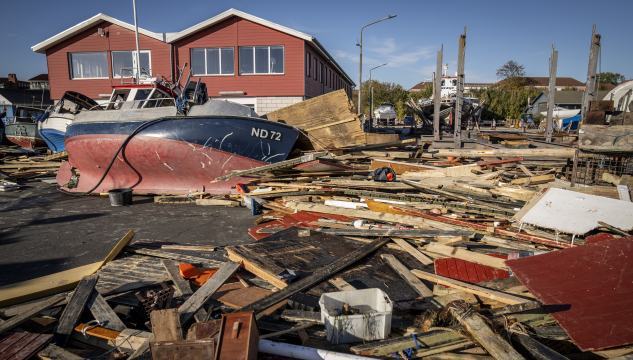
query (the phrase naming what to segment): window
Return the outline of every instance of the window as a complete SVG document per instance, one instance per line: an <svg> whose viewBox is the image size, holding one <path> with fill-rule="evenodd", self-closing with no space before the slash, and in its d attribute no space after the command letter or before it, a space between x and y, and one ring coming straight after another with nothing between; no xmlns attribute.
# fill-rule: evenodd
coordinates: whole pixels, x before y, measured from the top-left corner
<svg viewBox="0 0 633 360"><path fill-rule="evenodd" d="M328 71L327 67L324 67L324 75L323 73L324 79L324 86L327 86L328 84L327 80L328 78Z"/></svg>
<svg viewBox="0 0 633 360"><path fill-rule="evenodd" d="M322 71L323 65L320 61L319 63L318 72L318 79L321 84L322 82Z"/></svg>
<svg viewBox="0 0 633 360"><path fill-rule="evenodd" d="M89 53L69 53L69 62L71 65L71 79L77 79L104 78L109 78L108 73L108 69L107 52L91 52Z"/></svg>
<svg viewBox="0 0 633 360"><path fill-rule="evenodd" d="M306 76L310 76L311 58L311 57L310 53L306 52Z"/></svg>
<svg viewBox="0 0 633 360"><path fill-rule="evenodd" d="M193 75L234 75L234 48L230 47L228 48L197 48L191 49L191 63Z"/></svg>
<svg viewBox="0 0 633 360"><path fill-rule="evenodd" d="M284 74L284 46L256 46L254 47L239 47L240 74Z"/></svg>
<svg viewBox="0 0 633 360"><path fill-rule="evenodd" d="M125 77L130 77L134 76L133 68L137 68L136 63L136 51L112 51L112 69L113 77L121 77L121 73ZM140 50L140 60L141 64L140 69L141 74L146 74L151 77L151 67L150 50Z"/></svg>
<svg viewBox="0 0 633 360"><path fill-rule="evenodd" d="M316 56L313 60L313 69L314 67L313 74L313 79L316 80L317 78L317 61Z"/></svg>

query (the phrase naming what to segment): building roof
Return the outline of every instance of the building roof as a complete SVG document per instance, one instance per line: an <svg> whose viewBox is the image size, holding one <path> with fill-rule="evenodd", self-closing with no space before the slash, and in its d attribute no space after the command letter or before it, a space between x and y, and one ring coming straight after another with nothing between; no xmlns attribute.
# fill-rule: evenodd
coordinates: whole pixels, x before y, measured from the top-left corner
<svg viewBox="0 0 633 360"><path fill-rule="evenodd" d="M29 81L48 81L48 74L40 74L28 80Z"/></svg>
<svg viewBox="0 0 633 360"><path fill-rule="evenodd" d="M34 105L39 106L41 102L44 105L51 105L55 103L50 98L50 91L48 90L13 89L0 88L0 97L5 98L0 100L0 106L5 105L30 106ZM4 104L5 99L10 103Z"/></svg>
<svg viewBox="0 0 633 360"><path fill-rule="evenodd" d="M417 84L408 90L411 91L418 91L423 90L428 86L432 86L434 82L430 81L425 81ZM490 86L493 84L491 83L465 83L465 87L475 87Z"/></svg>
<svg viewBox="0 0 633 360"><path fill-rule="evenodd" d="M232 8L222 13L179 32L173 33L154 33L146 30L139 27L139 33L167 43L173 43L193 34L223 21L231 17L236 16L264 26L304 40L310 43L333 65L352 86L357 86L354 82L345 72L315 37L263 19ZM32 47L33 52L45 53L47 49L71 37L77 33L85 30L103 21L109 22L128 29L134 32L134 26L101 13L87 20L76 25Z"/></svg>
<svg viewBox="0 0 633 360"><path fill-rule="evenodd" d="M586 84L579 81L570 77L556 77L556 86L575 87L582 87L584 88ZM549 77L525 77L526 82L526 86L545 87L549 87ZM495 83L500 85L509 81L505 79Z"/></svg>
<svg viewBox="0 0 633 360"><path fill-rule="evenodd" d="M33 52L45 53L47 49L73 36L77 33L85 30L103 21L109 22L130 30L135 31L134 25L124 22L109 16L102 13L100 13L70 28L31 47ZM166 35L162 33L154 33L139 27L138 29L139 33L164 42Z"/></svg>

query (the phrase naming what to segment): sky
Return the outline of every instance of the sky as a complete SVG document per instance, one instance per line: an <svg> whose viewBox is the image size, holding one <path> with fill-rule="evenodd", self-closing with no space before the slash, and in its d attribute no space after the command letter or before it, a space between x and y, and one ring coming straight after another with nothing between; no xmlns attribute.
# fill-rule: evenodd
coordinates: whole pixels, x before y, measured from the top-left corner
<svg viewBox="0 0 633 360"><path fill-rule="evenodd" d="M633 0L611 1L556 0L542 1L395 1L257 1L189 0L183 1L137 0L139 27L155 32L177 32L233 8L314 36L334 57L348 75L358 84L360 30L362 26L393 14L398 16L367 27L363 32L363 81L368 79L369 69L384 63L389 64L371 72L373 79L400 84L407 89L432 76L436 62L436 52L444 45L443 63L449 63L449 74L455 74L459 36L467 26L465 65L466 82L496 82L496 69L511 59L525 66L526 76L547 77L552 44L559 51L557 77L572 77L582 82L586 81L592 25L596 25L597 33L602 35L601 70L622 74L628 79L633 78L633 31L628 23L633 7ZM103 13L129 23L134 24L132 0L89 1L67 0L30 0L6 2L0 9L3 15L0 24L0 78L15 72L21 81L47 72L45 54L33 53L30 47L99 13Z"/></svg>

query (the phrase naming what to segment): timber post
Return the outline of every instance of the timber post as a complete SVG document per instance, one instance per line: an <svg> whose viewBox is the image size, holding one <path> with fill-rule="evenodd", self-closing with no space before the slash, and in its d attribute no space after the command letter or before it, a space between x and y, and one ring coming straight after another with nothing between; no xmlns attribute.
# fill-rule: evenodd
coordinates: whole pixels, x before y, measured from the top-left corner
<svg viewBox="0 0 633 360"><path fill-rule="evenodd" d="M433 126L433 130L434 140L441 140L440 131L440 115L441 93L442 64L443 58L443 43L441 49L437 54L436 75L434 85L434 107Z"/></svg>
<svg viewBox="0 0 633 360"><path fill-rule="evenodd" d="M549 86L547 118L546 123L546 141L551 143L552 139L553 115L553 110L555 105L556 83L557 61L558 55L558 51L554 51L554 45L553 43L552 48L550 63L550 73Z"/></svg>
<svg viewBox="0 0 633 360"><path fill-rule="evenodd" d="M459 36L458 53L457 76L456 103L455 106L454 137L454 148L459 150L462 146L461 135L461 122L463 110L463 98L465 77L464 76L465 49L466 45L466 26L464 29L464 34Z"/></svg>

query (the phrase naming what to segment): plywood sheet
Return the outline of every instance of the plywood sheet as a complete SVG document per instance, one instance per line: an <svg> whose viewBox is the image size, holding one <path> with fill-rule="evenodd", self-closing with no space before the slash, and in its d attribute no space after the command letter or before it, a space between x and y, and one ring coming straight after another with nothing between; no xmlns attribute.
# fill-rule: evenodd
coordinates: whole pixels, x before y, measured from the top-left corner
<svg viewBox="0 0 633 360"><path fill-rule="evenodd" d="M506 264L521 282L545 307L572 339L577 346L584 351L599 350L633 343L633 275L633 236L608 240L530 257L508 260Z"/></svg>
<svg viewBox="0 0 633 360"><path fill-rule="evenodd" d="M239 282L224 284L212 297L212 299L216 300L226 305L240 309L271 294L273 291L254 286L245 287ZM286 305L286 301L285 300L261 313L264 315L269 315L279 309L284 309Z"/></svg>
<svg viewBox="0 0 633 360"><path fill-rule="evenodd" d="M514 215L514 219L521 222L570 234L582 235L600 226L599 220L623 230L633 230L633 203L556 188L545 189L535 196L518 213Z"/></svg>

